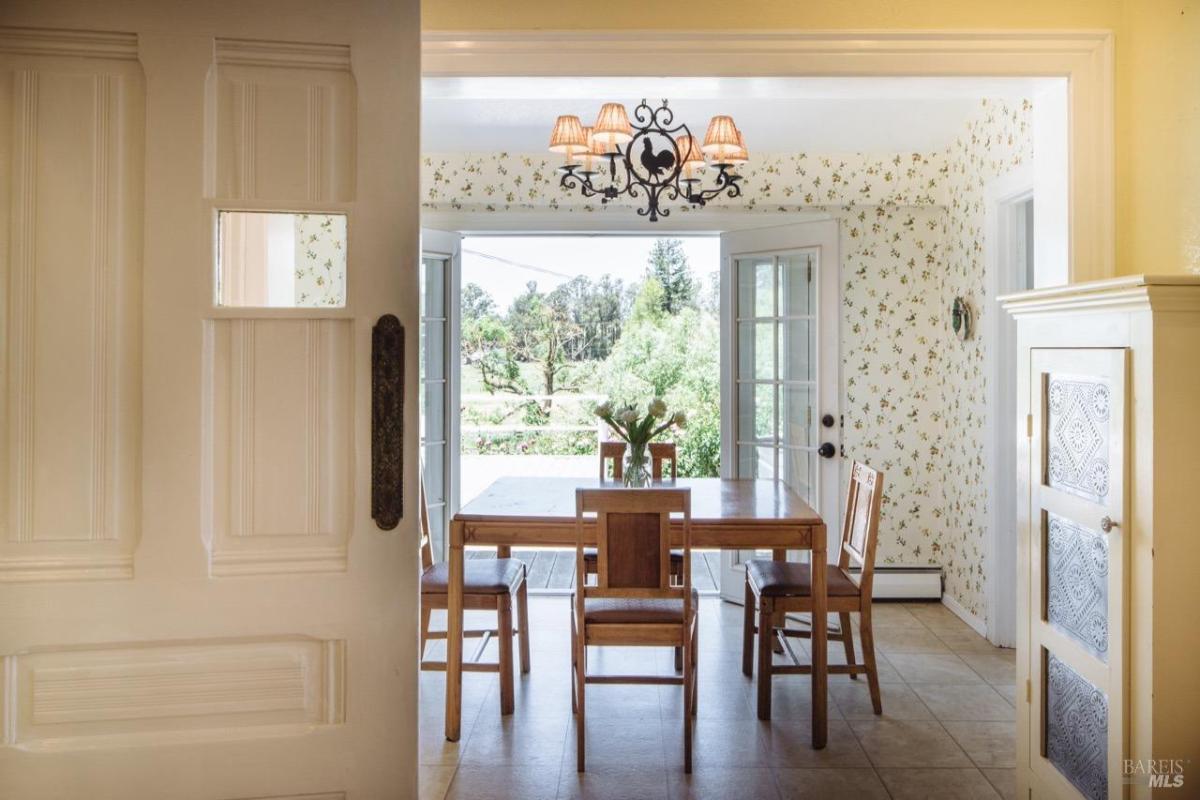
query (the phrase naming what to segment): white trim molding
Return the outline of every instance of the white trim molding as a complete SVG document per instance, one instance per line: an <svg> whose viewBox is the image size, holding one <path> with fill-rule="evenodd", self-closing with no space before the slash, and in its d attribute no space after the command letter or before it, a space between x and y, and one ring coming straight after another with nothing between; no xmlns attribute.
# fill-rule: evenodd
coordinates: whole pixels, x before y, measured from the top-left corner
<svg viewBox="0 0 1200 800"><path fill-rule="evenodd" d="M944 606L958 617L974 630L978 634L986 638L987 634L987 624L977 616L973 614L960 604L949 594L943 594L941 601Z"/></svg>
<svg viewBox="0 0 1200 800"><path fill-rule="evenodd" d="M1113 33L1104 30L1020 31L641 31L619 31L430 31L423 34L422 71L428 77L483 76L639 76L652 64L655 76L685 76L724 77L749 76L1064 77L1068 78L1070 231L1069 274L1072 283L1115 276L1115 201Z"/></svg>

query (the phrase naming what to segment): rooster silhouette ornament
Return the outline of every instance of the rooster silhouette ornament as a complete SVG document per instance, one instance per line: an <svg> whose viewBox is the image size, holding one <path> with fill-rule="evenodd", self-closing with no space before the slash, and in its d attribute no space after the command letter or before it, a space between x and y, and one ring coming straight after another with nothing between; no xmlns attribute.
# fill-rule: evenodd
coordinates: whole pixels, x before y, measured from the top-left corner
<svg viewBox="0 0 1200 800"><path fill-rule="evenodd" d="M675 162L675 156L671 149L665 149L656 154L653 149L652 143L649 137L643 139L644 144L643 151L640 156L640 163L646 170L649 177L660 180L664 177L663 173L671 170Z"/></svg>

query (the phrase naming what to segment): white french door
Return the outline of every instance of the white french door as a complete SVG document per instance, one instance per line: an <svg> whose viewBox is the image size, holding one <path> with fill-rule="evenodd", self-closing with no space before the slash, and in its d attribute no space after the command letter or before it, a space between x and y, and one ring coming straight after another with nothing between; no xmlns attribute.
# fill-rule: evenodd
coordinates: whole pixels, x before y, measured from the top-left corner
<svg viewBox="0 0 1200 800"><path fill-rule="evenodd" d="M836 553L840 480L840 371L838 322L840 317L838 222L820 221L722 234L721 244L722 294L722 476L781 480L823 515L829 527L830 553ZM744 561L757 555L752 551L727 551L722 554L721 596L739 604L743 598Z"/></svg>
<svg viewBox="0 0 1200 800"><path fill-rule="evenodd" d="M318 0L83 3L0 3L0 417L0 655L5 687L0 703L0 798L176 799L412 797L416 796L418 562L416 530L418 214L419 3L350 2L335 12ZM404 498L403 515L380 528L372 518L372 328L387 313L408 329L407 350L388 353L391 378L402 364L410 402L388 434L407 431L403 446L386 446L389 498Z"/></svg>
<svg viewBox="0 0 1200 800"><path fill-rule="evenodd" d="M459 403L460 314L461 235L456 232L422 229L421 321L420 350L421 412L420 416L421 448L432 543L438 561L446 559L445 545L448 521L458 507Z"/></svg>

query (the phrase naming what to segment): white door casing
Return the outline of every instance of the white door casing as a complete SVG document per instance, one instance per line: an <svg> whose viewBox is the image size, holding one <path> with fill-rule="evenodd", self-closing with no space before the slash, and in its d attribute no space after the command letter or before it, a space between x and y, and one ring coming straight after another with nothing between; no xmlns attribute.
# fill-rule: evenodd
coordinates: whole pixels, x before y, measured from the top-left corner
<svg viewBox="0 0 1200 800"><path fill-rule="evenodd" d="M762 323L737 321L746 316L738 311L738 261L758 258L773 264L773 284L781 285L781 260L803 256L809 265L811 308L792 323L777 323L779 327L775 340L794 347L796 335L805 333L816 339L806 351L814 355L807 410L809 418L800 423L788 420L805 431L806 443L792 450L816 465L811 495L806 498L826 520L830 541L830 552L836 552L840 533L840 415L841 376L839 323L841 311L839 233L836 219L725 233L721 237L721 373L721 477L754 477L739 473L739 397L743 383L739 375L739 327L756 329ZM722 553L721 596L731 602L743 602L744 554L728 551ZM832 457L818 457L815 452L821 443L830 443L834 449ZM771 313L776 317L797 316L779 308L778 288ZM789 390L781 383L771 389L774 397ZM820 420L827 414L835 421L832 427L825 427ZM779 345L773 358L778 373ZM778 415L780 401L774 400Z"/></svg>
<svg viewBox="0 0 1200 800"><path fill-rule="evenodd" d="M0 374L0 646L6 689L0 702L0 797L178 798L410 797L416 794L416 436L404 443L406 516L394 531L378 530L370 518L371 325L383 313L395 313L407 329L406 385L416 387L417 201L419 54L417 3L353 2L336 15L319 2L131 2L118 5L13 1L0 10L0 206L4 367ZM216 214L223 209L339 214L349 220L345 308L232 308L215 306ZM416 432L417 402L405 407L405 430Z"/></svg>
<svg viewBox="0 0 1200 800"><path fill-rule="evenodd" d="M997 646L1014 647L1016 643L1017 613L1016 582L1017 558L1017 505L1016 456L1018 437L1024 435L1018 420L1016 388L1010 378L1017 370L1016 322L999 308L995 298L1029 288L1025 252L1017 252L1018 226L1017 212L1022 201L1034 199L1035 170L1019 167L985 186L985 240L984 244L986 291L989 305L982 317L985 370L987 377L984 466L988 474L989 496L985 558L987 639Z"/></svg>

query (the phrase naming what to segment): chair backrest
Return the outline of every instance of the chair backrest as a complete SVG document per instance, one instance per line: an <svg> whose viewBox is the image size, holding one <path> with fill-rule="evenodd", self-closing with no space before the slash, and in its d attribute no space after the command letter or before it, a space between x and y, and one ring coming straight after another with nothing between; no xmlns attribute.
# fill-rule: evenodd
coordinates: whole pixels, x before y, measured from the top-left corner
<svg viewBox="0 0 1200 800"><path fill-rule="evenodd" d="M434 564L431 541L426 495L422 471L419 476L419 511L420 533L420 548L422 571L430 569Z"/></svg>
<svg viewBox="0 0 1200 800"><path fill-rule="evenodd" d="M651 459L651 476L653 480L663 480L663 461L670 461L670 478L677 479L677 469L676 444L669 442L655 442L648 445Z"/></svg>
<svg viewBox="0 0 1200 800"><path fill-rule="evenodd" d="M623 479L623 462L626 446L625 441L601 441L600 446L600 467L599 476L601 481L609 479L609 464L611 461L611 480L619 480Z"/></svg>
<svg viewBox="0 0 1200 800"><path fill-rule="evenodd" d="M689 488L614 488L579 488L576 492L576 585L583 588L575 594L581 607L583 597L681 598L690 603L691 493ZM682 513L684 563L683 586L672 586L670 578L671 513ZM585 514L595 513L598 563L597 585L586 587L583 554Z"/></svg>
<svg viewBox="0 0 1200 800"><path fill-rule="evenodd" d="M843 526L841 550L838 565L845 573L852 564L861 568L861 576L858 582L864 598L869 598L873 579L873 572L883 490L883 473L855 460L853 464L847 495Z"/></svg>

